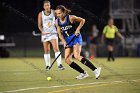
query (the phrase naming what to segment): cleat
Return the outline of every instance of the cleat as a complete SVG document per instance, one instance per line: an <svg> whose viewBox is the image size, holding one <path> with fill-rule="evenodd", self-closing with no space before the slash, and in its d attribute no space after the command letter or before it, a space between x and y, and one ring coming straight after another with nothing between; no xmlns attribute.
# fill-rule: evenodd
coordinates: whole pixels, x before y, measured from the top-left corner
<svg viewBox="0 0 140 93"><path fill-rule="evenodd" d="M58 70L64 70L65 69L61 63L59 67L58 65Z"/></svg>
<svg viewBox="0 0 140 93"><path fill-rule="evenodd" d="M50 69L50 67L48 66L46 66L46 71L49 71Z"/></svg>
<svg viewBox="0 0 140 93"><path fill-rule="evenodd" d="M100 75L101 71L101 67L99 67L93 71L95 75L96 79L98 79Z"/></svg>
<svg viewBox="0 0 140 93"><path fill-rule="evenodd" d="M89 76L87 72L83 72L85 73L80 73L80 75L75 78L79 80L82 79L87 78Z"/></svg>
<svg viewBox="0 0 140 93"><path fill-rule="evenodd" d="M90 58L92 61L94 59L94 55L91 55Z"/></svg>

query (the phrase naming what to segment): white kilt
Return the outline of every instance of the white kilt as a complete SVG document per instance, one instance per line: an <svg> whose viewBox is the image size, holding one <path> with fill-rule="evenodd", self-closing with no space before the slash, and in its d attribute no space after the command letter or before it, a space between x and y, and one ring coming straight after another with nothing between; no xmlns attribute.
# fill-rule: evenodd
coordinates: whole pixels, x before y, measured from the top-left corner
<svg viewBox="0 0 140 93"><path fill-rule="evenodd" d="M53 39L57 39L58 41L58 37L57 34L46 34L48 35L43 35L41 36L41 40L42 42L51 41Z"/></svg>

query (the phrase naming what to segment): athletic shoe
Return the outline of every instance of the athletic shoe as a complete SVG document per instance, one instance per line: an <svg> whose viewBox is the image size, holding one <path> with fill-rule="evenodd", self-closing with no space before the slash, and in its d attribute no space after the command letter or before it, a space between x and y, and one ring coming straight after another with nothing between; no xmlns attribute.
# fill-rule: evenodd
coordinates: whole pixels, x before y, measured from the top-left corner
<svg viewBox="0 0 140 93"><path fill-rule="evenodd" d="M109 63L110 59L110 58L108 58L107 60Z"/></svg>
<svg viewBox="0 0 140 93"><path fill-rule="evenodd" d="M80 73L80 75L75 78L77 79L83 79L89 76L87 72L85 71L84 73Z"/></svg>
<svg viewBox="0 0 140 93"><path fill-rule="evenodd" d="M115 58L113 56L112 61L115 61Z"/></svg>
<svg viewBox="0 0 140 93"><path fill-rule="evenodd" d="M51 70L49 68L51 67L47 66L46 67L46 71L47 71Z"/></svg>
<svg viewBox="0 0 140 93"><path fill-rule="evenodd" d="M64 70L65 69L61 63L59 67L58 65L58 70Z"/></svg>
<svg viewBox="0 0 140 93"><path fill-rule="evenodd" d="M101 71L101 67L99 67L93 71L95 75L96 79L98 79L100 75Z"/></svg>
<svg viewBox="0 0 140 93"><path fill-rule="evenodd" d="M92 61L94 59L94 55L91 55L90 58Z"/></svg>

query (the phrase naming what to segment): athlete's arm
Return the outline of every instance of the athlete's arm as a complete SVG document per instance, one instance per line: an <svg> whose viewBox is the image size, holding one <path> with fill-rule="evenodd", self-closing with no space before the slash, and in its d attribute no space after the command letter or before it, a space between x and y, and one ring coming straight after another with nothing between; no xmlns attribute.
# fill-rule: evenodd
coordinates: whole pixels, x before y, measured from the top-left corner
<svg viewBox="0 0 140 93"><path fill-rule="evenodd" d="M64 48L66 46L66 42L61 32L61 29L57 22L57 20L56 18L55 25L60 39L64 44Z"/></svg>
<svg viewBox="0 0 140 93"><path fill-rule="evenodd" d="M41 11L38 15L38 27L42 34L42 15Z"/></svg>
<svg viewBox="0 0 140 93"><path fill-rule="evenodd" d="M83 18L72 15L70 15L70 20L72 23L77 22L79 22L79 25L76 29L75 35L76 34L77 36L80 32L79 33L80 30L83 26L85 22L85 18L84 20Z"/></svg>
<svg viewBox="0 0 140 93"><path fill-rule="evenodd" d="M116 32L117 36L121 38L123 41L124 39L124 38L121 34L120 32Z"/></svg>
<svg viewBox="0 0 140 93"><path fill-rule="evenodd" d="M107 30L106 27L106 25L103 30L101 38L101 42L104 43L104 41L105 35L107 31L105 30Z"/></svg>
<svg viewBox="0 0 140 93"><path fill-rule="evenodd" d="M121 38L123 41L124 39L124 38L118 30L118 29L115 25L114 27L115 31L117 36Z"/></svg>

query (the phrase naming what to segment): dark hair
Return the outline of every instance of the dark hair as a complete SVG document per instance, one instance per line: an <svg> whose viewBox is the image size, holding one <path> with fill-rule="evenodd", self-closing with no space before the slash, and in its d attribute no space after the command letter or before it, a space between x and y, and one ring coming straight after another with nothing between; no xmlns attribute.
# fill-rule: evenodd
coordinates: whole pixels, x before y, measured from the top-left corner
<svg viewBox="0 0 140 93"><path fill-rule="evenodd" d="M46 0L44 0L43 2L43 6L45 3L49 3L50 5L50 1Z"/></svg>
<svg viewBox="0 0 140 93"><path fill-rule="evenodd" d="M66 7L62 5L58 5L56 8L56 10L59 9L66 14L68 14L72 11L66 8Z"/></svg>

